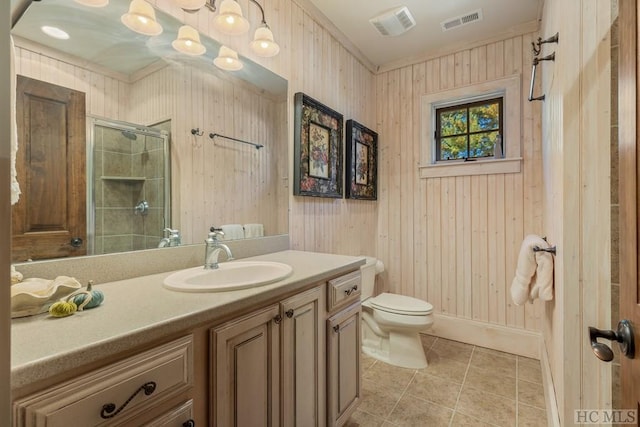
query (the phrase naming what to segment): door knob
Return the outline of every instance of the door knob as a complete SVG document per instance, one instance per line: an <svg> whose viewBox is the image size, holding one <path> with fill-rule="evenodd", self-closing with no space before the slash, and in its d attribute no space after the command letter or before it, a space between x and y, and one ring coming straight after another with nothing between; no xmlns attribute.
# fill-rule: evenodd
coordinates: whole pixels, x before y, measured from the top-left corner
<svg viewBox="0 0 640 427"><path fill-rule="evenodd" d="M70 242L71 246L77 248L82 246L83 242L82 238L78 237L73 237Z"/></svg>
<svg viewBox="0 0 640 427"><path fill-rule="evenodd" d="M614 359L614 355L612 349L607 345L603 343L597 342L597 338L604 338L613 341L618 341L621 353L632 360L635 354L635 347L633 330L631 324L628 320L621 320L618 324L617 331L609 330L601 330L593 327L589 327L589 332L590 344L593 352L600 360L608 362Z"/></svg>

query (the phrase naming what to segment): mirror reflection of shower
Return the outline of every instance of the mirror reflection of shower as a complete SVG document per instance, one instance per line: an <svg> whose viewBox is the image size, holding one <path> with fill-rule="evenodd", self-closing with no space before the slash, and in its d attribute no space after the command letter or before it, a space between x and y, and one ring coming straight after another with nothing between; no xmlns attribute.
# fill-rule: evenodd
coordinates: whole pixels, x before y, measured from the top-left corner
<svg viewBox="0 0 640 427"><path fill-rule="evenodd" d="M130 123L93 118L89 118L89 147L87 151L88 195L88 248L91 254L100 254L145 249L157 247L164 236L164 229L171 227L170 212L170 171L169 138L170 121L153 128Z"/></svg>

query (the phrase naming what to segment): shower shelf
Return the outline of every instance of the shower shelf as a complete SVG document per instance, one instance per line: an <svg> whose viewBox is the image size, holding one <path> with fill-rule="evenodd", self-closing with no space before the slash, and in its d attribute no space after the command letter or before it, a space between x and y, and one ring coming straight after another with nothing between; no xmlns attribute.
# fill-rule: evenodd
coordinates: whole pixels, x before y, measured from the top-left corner
<svg viewBox="0 0 640 427"><path fill-rule="evenodd" d="M124 176L102 176L101 178L102 180L115 181L126 181L137 182L141 182L146 180L146 177Z"/></svg>

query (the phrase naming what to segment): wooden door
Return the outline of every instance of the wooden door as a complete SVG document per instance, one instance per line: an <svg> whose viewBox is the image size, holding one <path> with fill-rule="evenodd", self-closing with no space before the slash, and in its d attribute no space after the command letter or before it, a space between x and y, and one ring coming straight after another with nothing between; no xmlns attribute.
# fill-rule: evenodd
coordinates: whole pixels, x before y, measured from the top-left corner
<svg viewBox="0 0 640 427"><path fill-rule="evenodd" d="M357 407L361 398L360 369L361 329L361 307L359 301L331 317L328 321L328 346L327 350L328 388L328 426L341 426L346 422Z"/></svg>
<svg viewBox="0 0 640 427"><path fill-rule="evenodd" d="M325 426L325 329L324 318L325 296L325 286L320 286L289 298L281 303L281 311L283 315L281 336L282 342L282 426L299 426L318 427Z"/></svg>
<svg viewBox="0 0 640 427"><path fill-rule="evenodd" d="M619 166L620 231L620 279L621 283L620 296L620 315L622 319L629 319L633 325L636 346L635 359L621 358L622 402L624 409L640 409L640 315L640 296L638 278L639 259L638 245L639 215L638 204L640 197L638 190L639 158L640 153L637 144L640 137L638 126L640 110L640 98L638 94L638 35L638 10L636 0L619 0L619 40L620 45L619 72ZM640 424L637 418L635 423Z"/></svg>
<svg viewBox="0 0 640 427"><path fill-rule="evenodd" d="M279 305L273 305L213 329L211 335L212 374L210 398L211 418L214 426L223 427L279 427L279 343L279 328L282 318L279 314Z"/></svg>
<svg viewBox="0 0 640 427"><path fill-rule="evenodd" d="M85 164L86 140L85 93L18 75L17 83L16 110L19 148L17 154L16 162L18 181L21 186L22 194L17 204L12 207L12 260L18 261L86 255L86 183Z"/></svg>

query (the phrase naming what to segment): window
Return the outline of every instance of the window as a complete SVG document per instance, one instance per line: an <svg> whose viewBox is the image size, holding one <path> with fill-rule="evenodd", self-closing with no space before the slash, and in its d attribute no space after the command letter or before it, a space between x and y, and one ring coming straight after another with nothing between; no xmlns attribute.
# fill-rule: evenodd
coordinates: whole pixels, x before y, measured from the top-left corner
<svg viewBox="0 0 640 427"><path fill-rule="evenodd" d="M437 177L471 176L478 175L520 173L522 164L521 147L523 140L521 125L523 118L521 111L523 95L521 87L521 76L517 74L510 76L426 94L421 97L421 142L419 176L425 179ZM497 118L486 114L487 105L497 102ZM496 141L503 152L495 154L494 150ZM463 161L466 159L479 161Z"/></svg>
<svg viewBox="0 0 640 427"><path fill-rule="evenodd" d="M501 97L440 108L436 108L436 129L435 133L436 145L436 161L463 160L471 160L486 157L494 157L496 150L498 158L502 157L503 149L502 145L503 125L503 99Z"/></svg>

